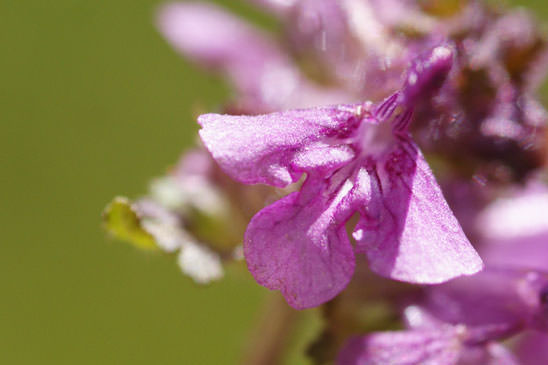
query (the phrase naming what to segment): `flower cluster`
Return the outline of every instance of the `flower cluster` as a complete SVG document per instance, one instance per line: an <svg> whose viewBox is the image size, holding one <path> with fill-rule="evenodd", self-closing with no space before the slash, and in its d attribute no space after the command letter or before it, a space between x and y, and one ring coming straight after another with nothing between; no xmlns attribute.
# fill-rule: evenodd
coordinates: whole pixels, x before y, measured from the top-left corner
<svg viewBox="0 0 548 365"><path fill-rule="evenodd" d="M308 352L317 363L336 361L341 364L541 364L548 361L548 299L548 224L544 212L548 206L548 190L544 173L547 142L546 123L548 115L535 96L548 66L548 42L526 11L496 8L481 0L253 0L254 4L274 15L284 31L279 39L212 4L185 2L163 5L158 14L157 27L175 49L201 66L224 75L235 92L217 114L198 115L200 146L189 152L167 176L152 182L150 194L133 202L117 198L105 211L106 228L119 238L168 252L178 251L181 270L202 284L222 277L225 263L243 258L256 281L267 288L280 291L289 305L297 309L322 306L325 328ZM361 315L365 311L379 314L373 317ZM510 347L501 341L515 339Z"/></svg>

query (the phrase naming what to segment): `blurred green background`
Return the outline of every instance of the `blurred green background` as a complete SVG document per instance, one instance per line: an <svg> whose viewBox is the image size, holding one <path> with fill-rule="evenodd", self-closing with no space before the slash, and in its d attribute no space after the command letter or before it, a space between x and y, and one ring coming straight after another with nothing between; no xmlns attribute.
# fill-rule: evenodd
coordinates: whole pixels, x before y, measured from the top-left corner
<svg viewBox="0 0 548 365"><path fill-rule="evenodd" d="M181 274L172 258L141 252L127 245L107 239L100 226L100 213L109 199L119 194L135 197L144 192L151 177L160 175L194 139L197 128L192 117L197 108L213 110L227 96L227 87L216 77L204 73L175 54L157 33L153 25L154 10L160 2L151 0L64 0L42 1L1 0L0 5L0 112L2 129L0 190L2 205L0 220L2 226L0 265L0 364L237 364L266 290L253 283L246 274L236 274L221 282L205 288L199 288ZM216 1L259 23L274 24L243 1ZM538 17L548 19L548 4L543 1L519 1L535 10Z"/></svg>

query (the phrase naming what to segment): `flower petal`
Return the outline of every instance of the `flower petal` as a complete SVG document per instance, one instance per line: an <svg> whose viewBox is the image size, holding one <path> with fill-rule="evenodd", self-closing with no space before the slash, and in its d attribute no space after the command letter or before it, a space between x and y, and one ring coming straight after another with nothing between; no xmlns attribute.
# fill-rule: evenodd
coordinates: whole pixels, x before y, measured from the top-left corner
<svg viewBox="0 0 548 365"><path fill-rule="evenodd" d="M343 165L354 157L353 151L344 144L330 144L329 137L342 131L357 127L359 105L345 106L335 106L298 110L255 116L239 116L208 114L199 117L198 121L202 126L200 135L206 147L225 172L238 181L249 184L262 183L282 187L298 180L303 172L324 171L331 170Z"/></svg>
<svg viewBox="0 0 548 365"><path fill-rule="evenodd" d="M280 290L290 305L297 309L302 309L317 306L331 299L345 288L353 274L355 263L353 249L349 241L344 225L342 201L350 189L348 186L341 188L338 195L331 200L327 199L321 182L307 180L302 190L289 195L260 211L251 221L246 232L244 242L244 254L250 271L258 283L272 290Z"/></svg>
<svg viewBox="0 0 548 365"><path fill-rule="evenodd" d="M548 334L535 331L531 331L519 338L515 347L515 351L520 361L519 363L525 365L545 365L548 360Z"/></svg>
<svg viewBox="0 0 548 365"><path fill-rule="evenodd" d="M483 237L481 251L482 256L488 265L503 267L526 268L544 271L548 271L548 216L545 212L548 205L548 189L542 183L532 180L524 190L516 189L510 197L504 199L500 198L489 205L480 215L477 221L479 230Z"/></svg>
<svg viewBox="0 0 548 365"><path fill-rule="evenodd" d="M501 337L512 331L522 328L523 324L542 325L541 321L537 321L538 300L547 283L546 275L527 270L503 269L487 268L476 275L455 279L441 285L434 286L429 289L422 305L432 316L446 323L467 325L470 329L470 336L478 342Z"/></svg>
<svg viewBox="0 0 548 365"><path fill-rule="evenodd" d="M462 347L455 329L450 327L436 329L383 332L376 333L366 336L353 338L344 346L338 356L337 363L343 365L383 365L387 364L398 365L436 365L440 364L449 365L457 363Z"/></svg>
<svg viewBox="0 0 548 365"><path fill-rule="evenodd" d="M172 3L163 6L159 12L158 27L173 47L185 56L190 58L201 65L226 73L244 97L262 97L261 85L264 78L283 77L287 85L295 84L299 76L297 71L275 43L259 30L249 25L244 21L218 7L211 4L197 3ZM283 90L276 88L279 93Z"/></svg>
<svg viewBox="0 0 548 365"><path fill-rule="evenodd" d="M292 9L295 5L299 3L300 0L251 0L252 2L257 4L273 12L283 14L287 12Z"/></svg>
<svg viewBox="0 0 548 365"><path fill-rule="evenodd" d="M489 343L484 346L468 346L462 353L459 363L464 365L469 364L502 365L519 365L524 363L519 362L511 351L503 345L492 342L494 343Z"/></svg>
<svg viewBox="0 0 548 365"><path fill-rule="evenodd" d="M187 2L189 3L171 3L163 6L159 11L158 22L159 29L173 47L178 51L201 65L226 74L239 92L237 108L253 113L336 103L351 100L347 94L337 89L320 87L306 79L285 52L266 34L219 7L209 4Z"/></svg>
<svg viewBox="0 0 548 365"><path fill-rule="evenodd" d="M372 270L384 276L403 281L418 283L440 283L461 275L471 275L482 269L482 261L464 234L458 222L449 208L437 183L426 161L414 143L404 138L387 157L385 161L378 164L375 173L379 178L371 180L373 186L364 188L372 191L372 201L360 210L361 218L354 232L358 250L366 253Z"/></svg>
<svg viewBox="0 0 548 365"><path fill-rule="evenodd" d="M259 62L269 59L273 63L284 57L274 44L259 31L221 8L211 4L187 2L189 3L172 3L164 5L160 10L158 18L158 25L161 31L167 39L177 50L201 64L233 73L242 73L238 76L243 77L246 70L250 78L258 72L257 67L262 66ZM252 69L248 66L257 66ZM235 77L236 80L245 80Z"/></svg>

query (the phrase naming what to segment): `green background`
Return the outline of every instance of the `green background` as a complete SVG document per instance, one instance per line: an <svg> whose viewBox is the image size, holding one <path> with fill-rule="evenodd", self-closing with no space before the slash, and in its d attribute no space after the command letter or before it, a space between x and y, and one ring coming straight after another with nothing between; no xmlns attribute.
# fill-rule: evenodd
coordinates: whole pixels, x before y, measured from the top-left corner
<svg viewBox="0 0 548 365"><path fill-rule="evenodd" d="M141 252L127 245L106 239L100 225L100 211L113 196L122 194L134 197L144 192L150 178L161 174L195 138L196 126L192 117L197 110L214 109L227 96L227 88L218 78L204 73L175 54L153 27L154 10L160 2L149 0L61 0L41 1L1 0L0 5L0 108L1 138L0 219L1 235L0 274L0 364L237 364L266 290L255 284L246 274L236 273L220 283L204 288L198 287L180 273L173 258ZM242 1L222 1L236 12L272 27L274 23ZM538 17L548 19L548 6L541 1L520 1L535 9Z"/></svg>

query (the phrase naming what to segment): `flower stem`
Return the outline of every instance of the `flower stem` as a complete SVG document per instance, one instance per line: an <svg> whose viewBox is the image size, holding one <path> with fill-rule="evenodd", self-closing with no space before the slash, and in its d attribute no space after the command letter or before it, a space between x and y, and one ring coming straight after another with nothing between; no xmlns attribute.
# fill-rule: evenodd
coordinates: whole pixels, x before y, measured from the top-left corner
<svg viewBox="0 0 548 365"><path fill-rule="evenodd" d="M260 316L258 323L253 331L244 356L243 365L269 365L280 364L284 357L293 332L297 325L297 319L299 312L290 307L279 293L270 293L262 310Z"/></svg>

